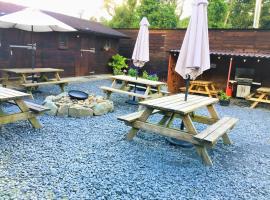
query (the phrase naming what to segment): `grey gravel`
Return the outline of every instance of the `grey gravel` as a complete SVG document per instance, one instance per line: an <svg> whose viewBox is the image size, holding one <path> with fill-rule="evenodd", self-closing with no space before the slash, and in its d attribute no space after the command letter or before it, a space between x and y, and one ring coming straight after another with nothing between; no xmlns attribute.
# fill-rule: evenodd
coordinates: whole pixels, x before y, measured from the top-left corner
<svg viewBox="0 0 270 200"><path fill-rule="evenodd" d="M234 144L230 146L226 146L219 142L215 149L208 151L214 163L214 167L203 166L194 149L185 149L172 145L163 137L148 133L140 132L134 141L128 142L123 139L129 128L123 123L117 120L118 116L136 111L138 107L124 103L128 96L113 94L111 99L114 101L115 111L106 115L86 118L55 117L44 115L39 118L45 128L38 130L32 129L28 122L24 121L6 125L2 130L0 136L0 199L216 199L270 199L270 111L262 108L252 109L232 105L228 107L215 106L221 116L231 116L241 119L237 125L230 134ZM70 84L67 89L77 89L102 95L99 85L109 85L111 81L103 80ZM41 103L46 96L60 94L60 88L53 86L40 88L41 93L35 93L35 102ZM198 131L205 127L196 124ZM12 111L17 108L11 106L6 109ZM153 116L152 120L156 120L161 116ZM205 109L199 112L205 113Z"/></svg>

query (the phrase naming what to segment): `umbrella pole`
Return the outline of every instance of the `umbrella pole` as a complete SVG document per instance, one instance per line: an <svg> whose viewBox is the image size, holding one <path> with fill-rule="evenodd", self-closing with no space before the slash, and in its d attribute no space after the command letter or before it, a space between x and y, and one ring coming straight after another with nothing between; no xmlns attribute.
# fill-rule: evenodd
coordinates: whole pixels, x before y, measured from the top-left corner
<svg viewBox="0 0 270 200"><path fill-rule="evenodd" d="M190 81L190 74L189 76L188 74L187 79L185 79L186 84L185 82L186 87L185 96L185 101L187 101L188 93Z"/></svg>
<svg viewBox="0 0 270 200"><path fill-rule="evenodd" d="M138 72L139 68L135 67L137 68L136 71L136 81L138 78ZM134 93L136 93L137 89L137 85L136 87L137 83L135 83L134 89ZM135 96L133 96L133 101L135 101Z"/></svg>
<svg viewBox="0 0 270 200"><path fill-rule="evenodd" d="M31 52L32 60L31 58L32 62L32 71L34 69L35 61L35 54L34 50L33 37L33 26L31 26ZM32 82L34 82L34 73L32 73Z"/></svg>

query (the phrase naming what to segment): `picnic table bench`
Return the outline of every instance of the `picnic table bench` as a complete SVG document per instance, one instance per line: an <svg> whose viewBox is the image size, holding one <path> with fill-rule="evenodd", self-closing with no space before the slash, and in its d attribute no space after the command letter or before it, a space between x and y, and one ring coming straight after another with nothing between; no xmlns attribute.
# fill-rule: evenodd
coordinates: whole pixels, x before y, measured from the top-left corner
<svg viewBox="0 0 270 200"><path fill-rule="evenodd" d="M144 106L145 110L118 117L118 120L124 121L127 125L132 127L126 136L126 140L132 140L140 129L142 130L156 133L165 136L188 142L194 145L198 154L206 165L212 165L212 161L207 152L207 148L214 147L220 137L223 139L224 144L231 144L231 141L227 133L234 127L238 120L238 119L230 117L224 117L220 119L219 115L215 109L214 104L218 102L218 99L214 98L194 95L189 95L187 101L184 100L184 94L177 94L169 96L139 102L139 104ZM162 117L158 123L154 123L147 121L151 115L157 114L158 112ZM179 123L179 129L172 126L174 120L179 118L183 121L185 128L184 130L181 129ZM196 122L209 125L206 129L201 132L198 132L193 122ZM195 111L201 108L207 108L210 117L196 114Z"/></svg>
<svg viewBox="0 0 270 200"><path fill-rule="evenodd" d="M155 98L160 97L168 93L169 92L163 91L161 90L161 86L167 85L165 84L167 83L157 81L153 81L141 78L137 78L129 76L123 75L118 75L114 76L111 76L112 80L112 84L110 87L106 86L101 86L100 88L107 94L107 98L110 98L111 94L114 93L118 93L125 94L129 96L137 97L139 101L142 100L150 98ZM136 83L136 88L138 88L145 89L144 93L136 93L138 92L132 90L135 86ZM123 83L120 86L116 84L119 81Z"/></svg>
<svg viewBox="0 0 270 200"><path fill-rule="evenodd" d="M210 97L216 97L218 96L218 92L215 87L213 82L212 81L194 80L195 81L190 81L189 93L192 94L201 94L208 95ZM185 87L181 87L180 90L181 92L185 92L186 88Z"/></svg>
<svg viewBox="0 0 270 200"><path fill-rule="evenodd" d="M39 115L43 114L44 112L49 110L49 109L43 106L30 102L25 101L24 98L32 96L29 94L18 91L6 88L0 87L0 126L6 124L11 123L22 120L28 120L34 128L40 128L42 127L37 118L35 118ZM15 105L19 108L21 112L17 113L7 113L2 109L1 104L3 103L7 103Z"/></svg>
<svg viewBox="0 0 270 200"><path fill-rule="evenodd" d="M270 88L268 87L261 87L257 89L256 92L253 93L246 97L246 99L253 102L250 107L250 108L254 108L260 103L266 103L270 104L270 98L269 100L270 94Z"/></svg>
<svg viewBox="0 0 270 200"><path fill-rule="evenodd" d="M62 92L64 92L64 86L69 83L68 82L67 80L61 80L59 73L64 71L63 69L49 68L33 68L35 69L29 68L13 68L8 69L0 69L3 73L2 84L4 87L11 86L18 88L22 87L28 91L28 93L32 94L32 91L38 88L39 86L44 85L48 85L52 84L59 85L59 88L60 86ZM49 78L48 76L49 74L53 74L54 78Z"/></svg>

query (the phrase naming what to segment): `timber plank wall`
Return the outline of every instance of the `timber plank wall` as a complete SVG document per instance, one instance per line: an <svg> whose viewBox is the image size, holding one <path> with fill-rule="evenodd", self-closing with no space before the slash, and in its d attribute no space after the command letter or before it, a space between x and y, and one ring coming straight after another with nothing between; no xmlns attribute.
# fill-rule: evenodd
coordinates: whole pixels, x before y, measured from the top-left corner
<svg viewBox="0 0 270 200"><path fill-rule="evenodd" d="M95 34L83 33L76 32L68 33L53 32L45 33L39 33L33 32L33 39L34 43L37 43L36 57L36 67L48 67L65 69L61 76L85 76L90 74L91 71L97 74L111 73L112 71L108 66L108 62L112 56L118 52L119 39ZM19 48L10 48L9 45L25 45L31 43L30 32L28 32L16 29L0 29L0 68L31 68L31 50ZM59 43L60 37L66 38L67 44L67 48L59 48ZM111 47L108 51L104 50L105 43ZM87 51L87 50L95 48L95 52ZM86 51L82 51L83 48Z"/></svg>
<svg viewBox="0 0 270 200"><path fill-rule="evenodd" d="M209 29L210 50L234 51L243 52L270 53L270 30L243 30ZM166 80L167 78L169 55L170 55L169 51L173 49L180 49L185 33L185 29L176 29L174 30L150 30L150 62L143 68L152 73L156 73L160 76L162 80ZM217 56L211 56L211 63L216 64L216 68L209 70L201 76L205 79L209 79L215 81L221 89L225 87L226 83L230 56L222 56L220 60ZM247 58L245 62L243 62L243 58L239 57L240 58L235 58L234 67L253 67L256 65L256 79L264 84L270 85L270 64L269 59L261 59L258 64L257 59ZM116 29L130 37L130 39L120 39L119 50L120 54L126 57L131 58L132 53L138 32L138 29ZM232 76L234 76L234 71L232 71Z"/></svg>

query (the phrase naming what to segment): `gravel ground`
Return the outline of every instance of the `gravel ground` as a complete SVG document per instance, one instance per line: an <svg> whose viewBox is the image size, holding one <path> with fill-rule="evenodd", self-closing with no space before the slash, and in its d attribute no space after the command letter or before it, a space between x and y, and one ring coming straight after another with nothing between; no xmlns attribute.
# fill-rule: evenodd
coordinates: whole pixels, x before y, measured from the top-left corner
<svg viewBox="0 0 270 200"><path fill-rule="evenodd" d="M232 105L228 107L215 106L222 116L231 116L241 119L237 125L230 134L234 144L230 146L226 146L219 142L215 149L208 151L214 163L213 167L203 166L194 149L184 149L170 144L164 137L142 132L130 143L122 139L129 129L125 124L117 120L118 116L136 111L137 107L125 103L127 96L113 94L112 99L115 104L115 112L99 117L75 119L69 118L53 117L44 115L39 118L45 128L38 130L33 130L29 124L25 121L7 125L2 129L0 136L0 199L216 199L270 199L270 111L262 108L252 109ZM78 89L99 94L103 94L98 86L111 84L106 80L70 84L68 89ZM36 102L41 102L47 95L60 93L59 87L50 86L41 88L41 93L34 94ZM156 120L161 116L154 116L152 120ZM199 131L204 127L198 125ZM8 107L8 111L16 108Z"/></svg>

